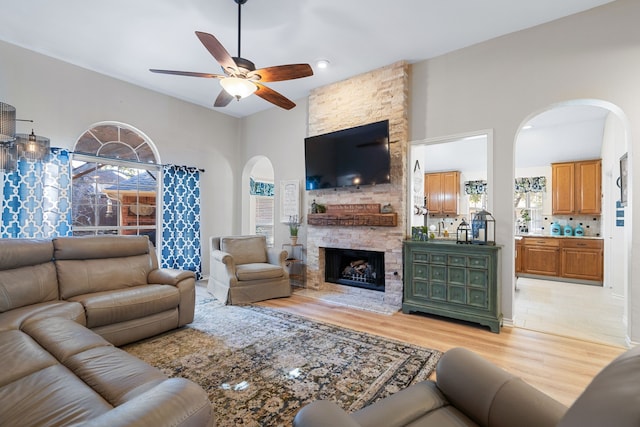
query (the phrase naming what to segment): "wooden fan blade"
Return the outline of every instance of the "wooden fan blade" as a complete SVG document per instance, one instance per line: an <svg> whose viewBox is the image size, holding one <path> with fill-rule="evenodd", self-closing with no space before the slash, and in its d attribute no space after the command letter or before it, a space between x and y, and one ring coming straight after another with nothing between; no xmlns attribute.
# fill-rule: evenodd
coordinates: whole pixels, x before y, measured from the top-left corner
<svg viewBox="0 0 640 427"><path fill-rule="evenodd" d="M215 107L224 107L228 105L228 104L235 98L223 89L219 94L215 101L214 106Z"/></svg>
<svg viewBox="0 0 640 427"><path fill-rule="evenodd" d="M211 34L202 32L196 31L197 36L201 42L222 67L225 71L229 71L229 74L233 74L238 73L238 68L235 61L221 43Z"/></svg>
<svg viewBox="0 0 640 427"><path fill-rule="evenodd" d="M222 75L206 73L195 72L181 71L167 70L153 69L148 70L155 73L175 75L188 76L194 77L215 78L223 78L227 76Z"/></svg>
<svg viewBox="0 0 640 427"><path fill-rule="evenodd" d="M254 82L258 88L255 94L260 97L267 101L284 109L289 110L295 107L296 104L290 100L279 93L259 83Z"/></svg>
<svg viewBox="0 0 640 427"><path fill-rule="evenodd" d="M313 70L309 64L291 64L289 65L285 65L269 67L260 69L247 73L247 77L250 78L255 75L260 76L259 81L264 82L271 82L289 80L313 76Z"/></svg>

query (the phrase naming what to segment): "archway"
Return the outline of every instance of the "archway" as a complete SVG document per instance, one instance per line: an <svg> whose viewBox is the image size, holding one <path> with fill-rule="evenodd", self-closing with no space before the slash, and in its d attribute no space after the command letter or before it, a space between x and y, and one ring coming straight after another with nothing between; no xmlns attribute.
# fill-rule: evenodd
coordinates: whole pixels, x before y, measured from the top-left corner
<svg viewBox="0 0 640 427"><path fill-rule="evenodd" d="M618 107L605 101L590 99L583 99L558 103L531 114L522 122L514 141L514 178L529 174L547 176L549 193L545 207L521 210L533 213L538 208L542 214L538 216L533 232L538 235L550 235L550 222L584 221L591 227L585 235L602 238L604 242L604 279L602 288L598 290L587 285L573 285L572 292L589 294L599 291L597 308L585 309L590 304L584 301L575 313L594 310L581 321L578 315L563 319L564 315L558 316L554 324L546 322L556 314L571 311L571 300L557 301L563 288L550 281L546 290L544 281L532 282L514 277L514 325L554 333L622 345L629 340L630 332L625 325L628 316L629 296L629 253L631 233L629 227L624 227L624 219L620 220L620 214L630 218L630 207L624 208L620 206L620 190L615 185L620 172L620 158L631 150L626 116ZM551 200L550 163L588 159L602 158L602 215L584 218L574 215L569 218L554 216L551 210ZM615 319L605 327L603 322L594 326L594 318L599 321L607 316L607 308L622 311L613 315ZM514 205L514 233L517 239L522 227L522 219L517 213L518 207ZM544 310L545 321L533 314L538 310ZM603 326L600 335L594 331L595 327ZM525 298L531 298L533 303L522 303ZM540 295L540 301L535 302L536 292ZM518 286L525 283L524 293ZM553 305L563 308L554 312ZM574 301L582 296L575 294ZM547 303L541 304L542 298L546 299ZM594 141L599 146L593 147Z"/></svg>
<svg viewBox="0 0 640 427"><path fill-rule="evenodd" d="M275 193L274 170L271 162L266 156L255 156L248 161L245 165L242 176L242 234L262 234L266 236L268 245L272 246L274 242L275 210L274 204L275 198Z"/></svg>

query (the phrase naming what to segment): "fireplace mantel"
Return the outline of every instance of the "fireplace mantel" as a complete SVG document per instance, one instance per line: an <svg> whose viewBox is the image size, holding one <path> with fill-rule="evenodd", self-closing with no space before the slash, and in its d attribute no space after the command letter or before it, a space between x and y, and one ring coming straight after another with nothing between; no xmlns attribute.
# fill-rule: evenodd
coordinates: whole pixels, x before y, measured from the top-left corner
<svg viewBox="0 0 640 427"><path fill-rule="evenodd" d="M397 212L383 213L380 212L380 204L339 204L337 205L327 205L327 213L313 213L308 215L307 223L310 225L321 226L382 226L393 227L397 226Z"/></svg>

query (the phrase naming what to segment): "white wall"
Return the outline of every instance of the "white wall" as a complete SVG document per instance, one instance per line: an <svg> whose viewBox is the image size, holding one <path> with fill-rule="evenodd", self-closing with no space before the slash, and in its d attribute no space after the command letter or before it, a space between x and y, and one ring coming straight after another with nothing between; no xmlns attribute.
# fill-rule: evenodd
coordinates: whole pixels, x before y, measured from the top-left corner
<svg viewBox="0 0 640 427"><path fill-rule="evenodd" d="M306 216L310 208L311 200L306 200L304 188L305 182L304 147L304 139L307 135L307 99L293 101L298 105L293 109L288 111L278 108L273 108L242 119L242 126L241 145L243 149L242 155L245 162L257 156L266 156L272 163L274 172L275 192L275 227L274 231L275 247L281 247L282 243L287 243L289 239L288 225L280 222L281 198L280 181L285 180L296 180L300 181L301 197L300 213L303 218L303 224L299 232L299 243L306 243ZM243 222L245 216L243 211Z"/></svg>
<svg viewBox="0 0 640 427"><path fill-rule="evenodd" d="M50 138L52 146L72 149L78 137L96 122L111 120L126 123L139 129L152 139L158 150L162 163L193 166L207 170L201 177L201 216L203 247L203 272L208 275L209 255L208 236L215 234L227 234L239 227L235 198L238 180L236 174L240 152L238 144L240 120L98 74L0 41L0 100L16 107L17 118L34 119L33 126L37 134ZM32 125L18 123L17 132L28 133Z"/></svg>
<svg viewBox="0 0 640 427"><path fill-rule="evenodd" d="M637 81L640 70L640 39L636 19L640 14L640 2L632 0L619 0L605 6L534 28L505 36L414 65L412 76L412 104L416 111L424 111L424 117L413 117L412 132L428 138L487 128L494 128L494 214L497 225L497 241L504 246L502 259L503 313L507 319L512 318L513 276L513 223L512 186L514 175L514 143L518 129L530 117L557 103L578 99L602 99L618 106L630 121L630 139L640 139L640 86ZM632 306L630 313L634 341L640 340L640 296L631 295ZM633 275L640 278L640 263L635 263ZM640 170L640 162L634 158L631 163L634 169ZM640 235L634 241L633 249L637 252L640 241ZM632 189L632 199L638 199L640 191ZM633 213L627 220L635 219L640 213Z"/></svg>

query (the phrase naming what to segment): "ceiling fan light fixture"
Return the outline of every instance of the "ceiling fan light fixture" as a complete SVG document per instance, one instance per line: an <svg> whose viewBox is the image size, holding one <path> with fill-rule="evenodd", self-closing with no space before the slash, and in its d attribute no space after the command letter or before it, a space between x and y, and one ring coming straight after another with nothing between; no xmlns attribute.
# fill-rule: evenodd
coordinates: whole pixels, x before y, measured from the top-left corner
<svg viewBox="0 0 640 427"><path fill-rule="evenodd" d="M257 90L257 86L249 80L241 78L235 77L228 77L220 80L220 84L227 93L239 100L252 94Z"/></svg>
<svg viewBox="0 0 640 427"><path fill-rule="evenodd" d="M47 161L49 157L50 147L50 141L49 139L35 134L33 130L30 135L22 134L16 134L16 139L18 147L18 156L28 161Z"/></svg>

